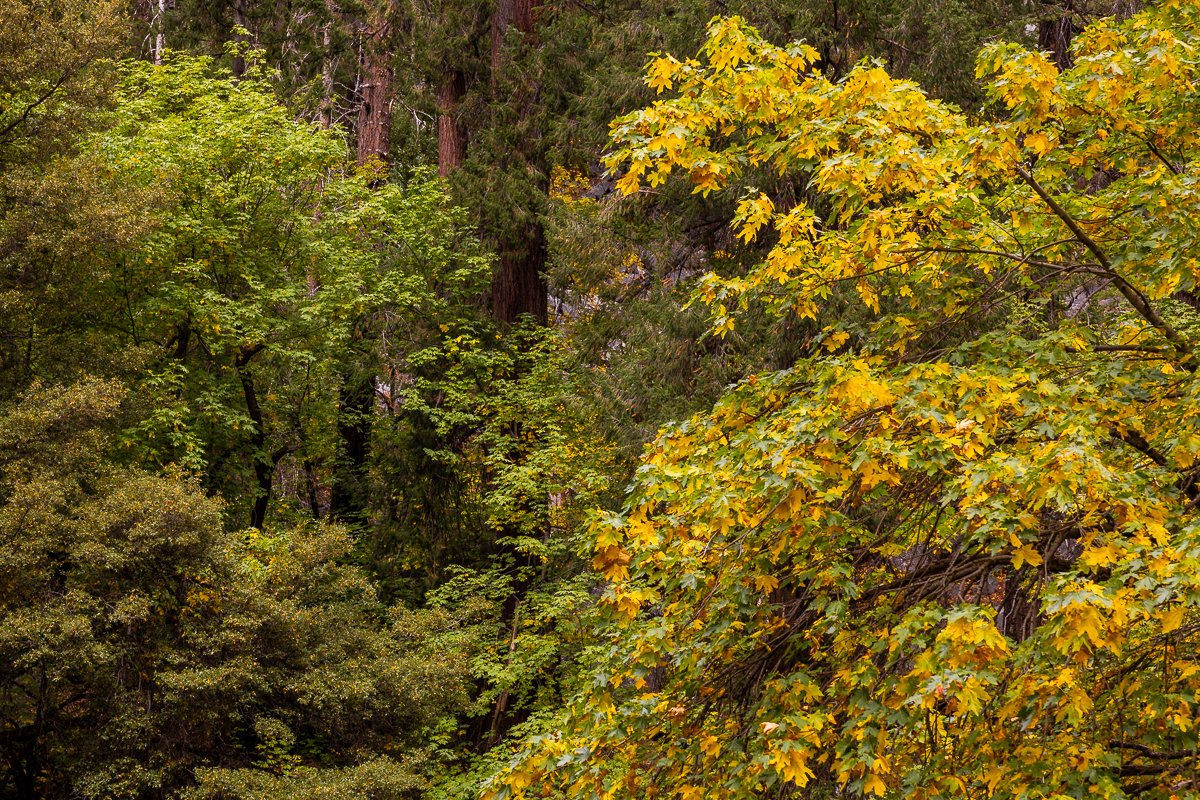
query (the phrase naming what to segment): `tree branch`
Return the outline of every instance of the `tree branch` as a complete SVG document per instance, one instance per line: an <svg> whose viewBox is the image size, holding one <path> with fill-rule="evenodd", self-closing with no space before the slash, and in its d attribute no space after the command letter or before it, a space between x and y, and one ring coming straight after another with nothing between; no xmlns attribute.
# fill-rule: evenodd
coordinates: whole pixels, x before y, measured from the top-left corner
<svg viewBox="0 0 1200 800"><path fill-rule="evenodd" d="M1139 315L1164 335L1181 357L1181 363L1188 370L1194 372L1197 366L1192 362L1192 350L1188 342L1168 323L1161 318L1143 293L1116 272L1103 250L1082 228L1078 223L1036 180L1028 170L1018 164L1015 169L1019 175L1066 226L1080 243L1091 252L1105 273L1112 278L1117 288Z"/></svg>
<svg viewBox="0 0 1200 800"><path fill-rule="evenodd" d="M60 76L58 80L51 84L47 91L30 104L12 121L0 130L0 142L6 141L6 137L19 126L27 122L32 112L56 94L75 72L69 69Z"/></svg>

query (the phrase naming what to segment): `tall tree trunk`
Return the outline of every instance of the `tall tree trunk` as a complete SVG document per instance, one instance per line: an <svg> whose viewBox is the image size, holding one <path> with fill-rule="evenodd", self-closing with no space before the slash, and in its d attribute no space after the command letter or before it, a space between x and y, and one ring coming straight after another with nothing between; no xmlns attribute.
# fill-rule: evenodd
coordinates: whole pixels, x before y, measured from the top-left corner
<svg viewBox="0 0 1200 800"><path fill-rule="evenodd" d="M497 73L503 68L505 50L504 41L510 27L516 28L519 32L528 36L534 33L535 10L542 5L542 0L496 0L495 10L493 14L491 29L491 62L493 86L495 86Z"/></svg>
<svg viewBox="0 0 1200 800"><path fill-rule="evenodd" d="M320 121L321 127L328 130L333 126L334 92L334 60L331 52L332 44L332 19L328 19L322 26L322 63L321 76L322 94L320 104ZM332 18L333 9L329 6L329 12Z"/></svg>
<svg viewBox="0 0 1200 800"><path fill-rule="evenodd" d="M498 236L498 260L492 287L493 316L499 323L510 324L527 314L543 325L547 320L547 291L543 274L546 262L546 246L544 226L538 216L540 209L516 209L516 220L509 229ZM510 27L522 33L526 49L534 46L535 13L542 0L496 0L492 29L492 86L494 102L508 102L517 105L518 139L521 143L511 157L533 175L545 175L545 155L538 143L541 138L528 129L535 114L540 88L535 85L521 85L516 66L512 64L505 43ZM543 176L539 188L545 192L548 187ZM511 96L502 98L498 94L511 91Z"/></svg>
<svg viewBox="0 0 1200 800"><path fill-rule="evenodd" d="M491 21L491 85L494 93L496 88L502 64L504 38L513 20L515 0L496 0L496 2Z"/></svg>
<svg viewBox="0 0 1200 800"><path fill-rule="evenodd" d="M1038 25L1039 49L1051 53L1054 62L1060 71L1071 68L1073 61L1070 51L1070 44L1076 29L1072 18L1074 10L1074 0L1043 0L1043 16Z"/></svg>
<svg viewBox="0 0 1200 800"><path fill-rule="evenodd" d="M161 65L163 60L163 54L165 50L165 22L167 7L167 0L153 0L154 13L152 19L152 24L154 31L154 43L152 51L152 59L154 64Z"/></svg>
<svg viewBox="0 0 1200 800"><path fill-rule="evenodd" d="M360 363L348 363L344 368L339 396L339 413L338 428L340 443L331 490L330 515L346 523L366 523L369 504L367 481L373 418L375 414L375 376L370 367ZM394 8L391 0L382 0L369 19L361 50L361 94L357 125L357 161L361 166L375 160L382 169L375 179L376 185L386 181L386 168L390 153L394 68ZM356 345L369 339L370 319L364 316L355 325L353 340ZM369 343L353 349L368 365L371 361L371 347Z"/></svg>
<svg viewBox="0 0 1200 800"><path fill-rule="evenodd" d="M369 20L362 47L361 94L357 127L357 161L361 166L374 158L386 164L390 154L390 142L394 71L392 64L394 55L392 51L393 13L390 0L384 0L382 6Z"/></svg>
<svg viewBox="0 0 1200 800"><path fill-rule="evenodd" d="M537 116L541 88L536 82L536 72L523 62L538 46L535 36L535 10L542 0L496 0L492 29L492 92L494 105L507 104L514 112L516 148L500 158L499 171L526 175L542 195L548 191L545 154ZM501 223L496 235L498 258L492 284L492 310L494 319L504 327L528 315L541 325L547 322L547 289L544 276L547 255L545 231L538 207L514 208L510 221ZM509 550L512 583L500 617L512 630L509 640L510 655L515 649L521 602L531 586L531 555L508 545L501 545ZM494 744L513 723L509 692L501 691L493 706L481 741ZM525 458L521 422L516 421L508 433L517 445L511 456L515 464ZM511 541L517 536L530 534L517 523L510 523L501 541ZM513 27L521 34L519 43L506 41ZM530 504L530 498L521 501L522 505Z"/></svg>
<svg viewBox="0 0 1200 800"><path fill-rule="evenodd" d="M544 277L547 253L544 228L540 220L532 220L517 231L518 235L507 241L501 242L498 263L493 279L492 294L493 317L499 322L511 325L525 315L531 316L540 324L547 324L547 289Z"/></svg>
<svg viewBox="0 0 1200 800"><path fill-rule="evenodd" d="M498 0L502 3L510 4L512 9L511 15L512 25L523 34L532 34L534 29L534 11L542 4L542 0Z"/></svg>
<svg viewBox="0 0 1200 800"><path fill-rule="evenodd" d="M245 31L248 27L248 21L246 13L246 0L235 0L234 6L235 24L235 41L243 43L250 41ZM246 71L246 62L240 48L233 60L232 69L234 75L241 77Z"/></svg>
<svg viewBox="0 0 1200 800"><path fill-rule="evenodd" d="M275 465L266 451L266 441L265 420L258 399L256 388L249 370L249 364L253 357L263 349L261 345L242 348L235 363L242 387L248 415L253 423L254 429L251 440L253 451L252 455L256 489L250 520L250 528L259 529L263 526L271 497Z"/></svg>
<svg viewBox="0 0 1200 800"><path fill-rule="evenodd" d="M465 91L465 78L460 70L451 68L446 71L438 92L438 172L441 177L446 177L461 166L466 154L466 139L465 132L458 117L458 108Z"/></svg>

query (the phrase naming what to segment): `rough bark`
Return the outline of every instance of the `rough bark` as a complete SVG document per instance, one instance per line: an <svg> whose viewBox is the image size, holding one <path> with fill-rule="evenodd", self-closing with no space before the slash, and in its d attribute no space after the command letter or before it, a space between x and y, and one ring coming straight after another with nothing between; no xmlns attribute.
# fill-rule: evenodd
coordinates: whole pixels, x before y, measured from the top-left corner
<svg viewBox="0 0 1200 800"><path fill-rule="evenodd" d="M515 0L496 0L491 22L491 84L494 92L502 63L504 49L503 44L506 33L513 20Z"/></svg>
<svg viewBox="0 0 1200 800"><path fill-rule="evenodd" d="M492 287L493 316L499 323L510 324L527 315L544 325L547 320L547 291L543 273L546 262L545 231L535 209L522 209L516 216L526 218L525 223L518 222L508 231L498 236L498 260ZM529 135L530 119L535 116L540 87L534 85L521 85L520 81L500 81L498 77L505 71L516 73L517 66L510 64L505 40L511 27L522 33L526 50L535 46L535 13L542 0L496 0L492 29L492 85L494 101L511 103L517 106L518 139L521 143L511 155L512 159L522 164L530 174L545 174L544 154L538 144L539 137ZM510 91L512 96L500 97L503 91Z"/></svg>
<svg viewBox="0 0 1200 800"><path fill-rule="evenodd" d="M536 9L542 4L542 0L496 0L495 10L492 17L491 34L491 63L494 87L497 74L503 67L505 49L504 41L510 26L523 34L530 35L534 32Z"/></svg>
<svg viewBox="0 0 1200 800"><path fill-rule="evenodd" d="M1040 50L1051 53L1053 61L1060 70L1065 70L1071 67L1073 63L1070 51L1070 43L1077 30L1073 21L1074 0L1061 0L1057 2L1044 2L1044 16L1039 22L1038 29L1039 38L1038 45Z"/></svg>
<svg viewBox="0 0 1200 800"><path fill-rule="evenodd" d="M333 126L334 93L334 60L331 52L332 46L332 21L326 21L322 27L322 44L323 52L321 76L322 94L320 105L320 123L322 128L329 129Z"/></svg>
<svg viewBox="0 0 1200 800"><path fill-rule="evenodd" d="M152 22L154 29L154 42L152 50L152 60L154 64L161 66L165 49L165 20L167 8L167 0L154 0L154 10Z"/></svg>
<svg viewBox="0 0 1200 800"><path fill-rule="evenodd" d="M360 99L357 127L357 161L361 166L374 158L386 164L390 154L390 141L394 75L392 45L393 21L390 3L386 3L369 22L363 39Z"/></svg>
<svg viewBox="0 0 1200 800"><path fill-rule="evenodd" d="M366 523L369 504L366 480L369 467L370 443L375 406L375 375L368 370L350 364L343 373L339 399L338 433L340 442L330 494L330 516L348 523ZM357 124L357 161L361 166L375 160L386 166L390 156L394 69L394 8L391 0L384 0L374 10L366 28L361 53L360 101ZM356 343L362 343L367 337L370 320L362 317L356 325L353 336ZM386 181L386 172L380 171L376 182Z"/></svg>
<svg viewBox="0 0 1200 800"><path fill-rule="evenodd" d="M502 0L502 2L511 2L513 7L512 24L520 31L525 34L531 34L534 29L534 11L542 4L542 0Z"/></svg>
<svg viewBox="0 0 1200 800"><path fill-rule="evenodd" d="M246 0L237 0L234 4L235 26L235 41L243 43L248 42L247 35L242 32L248 28L248 21L246 11ZM244 74L247 66L240 49L233 60L232 67L233 74L239 77Z"/></svg>
<svg viewBox="0 0 1200 800"><path fill-rule="evenodd" d="M494 274L492 292L493 317L499 322L511 325L525 315L530 315L540 324L547 323L547 289L543 275L546 263L546 246L544 229L540 221L535 220L525 225L521 231L523 235L501 244L497 266Z"/></svg>
<svg viewBox="0 0 1200 800"><path fill-rule="evenodd" d="M438 170L440 176L446 177L461 166L466 154L466 135L458 116L458 108L465 91L465 81L462 71L455 69L448 69L439 88L438 97Z"/></svg>

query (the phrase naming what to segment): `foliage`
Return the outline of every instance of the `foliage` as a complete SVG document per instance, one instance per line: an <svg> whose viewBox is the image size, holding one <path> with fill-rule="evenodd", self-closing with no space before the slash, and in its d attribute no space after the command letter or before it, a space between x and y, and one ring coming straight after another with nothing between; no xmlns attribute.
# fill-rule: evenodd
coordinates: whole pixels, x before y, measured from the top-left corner
<svg viewBox="0 0 1200 800"><path fill-rule="evenodd" d="M36 389L0 419L0 519L4 581L0 585L0 678L5 791L17 797L149 797L176 792L202 767L200 797L260 797L266 784L287 795L341 784L377 798L409 796L424 783L420 729L465 702L465 673L457 656L473 646L449 614L386 608L363 573L342 563L351 544L342 531L322 525L273 533L224 531L220 502L204 496L192 482L115 467L105 461L102 425L110 420L125 392L114 383L90 380L69 387Z"/></svg>
<svg viewBox="0 0 1200 800"><path fill-rule="evenodd" d="M686 304L694 280L707 270L723 275L738 274L763 256L764 244L739 240L727 226L736 211L735 195L689 196L686 184L671 182L631 196L617 197L599 162L611 117L649 102L654 92L639 78L645 50L693 51L703 38L704 24L714 13L743 16L775 40L803 36L824 56L816 67L836 81L864 56L881 58L896 75L920 78L934 95L977 108L983 95L973 78L973 55L983 43L999 35L1029 38L1027 7L1009 2L960 3L878 0L839 2L658 2L654 0L623 0L545 14L546 44L535 55L561 109L546 115L555 175L576 174L589 184L568 202L550 202L545 212L550 253L548 272L552 301L579 357L574 369L589 378L609 438L626 448L629 471L637 453L661 425L709 406L729 384L751 373L787 365L809 352L820 329L794 316L783 326L759 315L744 314L738 331L723 338L706 337L702 311ZM789 176L761 167L743 172L734 182L757 187L778 203L794 204L797 188ZM852 318L858 312L842 303L839 313ZM1043 6L1039 13L1054 14L1054 6Z"/></svg>
<svg viewBox="0 0 1200 800"><path fill-rule="evenodd" d="M487 343L464 325L446 343L409 355L410 382L391 417L377 431L376 468L380 485L380 521L362 543L382 587L408 600L473 616L486 642L468 663L477 682L472 715L458 736L495 745L506 729L540 710L562 704L563 665L571 662L585 632L578 625L577 610L591 602L592 576L583 575L578 536L582 511L607 496L615 455L600 437L580 391L584 388L566 368L566 352L558 335L536 327L516 326L504 338ZM466 796L476 789L453 773L442 790ZM463 747L462 737L451 744Z"/></svg>
<svg viewBox="0 0 1200 800"><path fill-rule="evenodd" d="M118 100L116 122L94 145L109 170L151 207L148 233L132 245L104 255L95 277L107 299L106 328L119 332L116 346L157 348L139 387L146 411L126 439L137 458L154 463L175 462L206 475L210 487L224 490L250 481L257 507L253 518L261 523L274 469L286 456L309 464L328 465L336 454L333 424L343 359L377 361L361 350L355 326L366 312L390 314L392 329L440 322L450 300L472 290L483 260L458 247L460 223L429 176L417 175L409 184L374 187L375 173L347 171L345 144L337 137L294 118L252 72L237 81L206 59L174 55L161 67L129 64Z"/></svg>
<svg viewBox="0 0 1200 800"><path fill-rule="evenodd" d="M35 157L48 149L59 150L73 142L70 133L81 125L107 97L104 71L92 68L111 56L124 22L119 4L111 2L88 3L41 0L15 0L0 9L0 93L0 162L6 165L20 157Z"/></svg>
<svg viewBox="0 0 1200 800"><path fill-rule="evenodd" d="M1196 4L1165 0L1135 17L1098 22L1070 56L1061 49L1083 21L1136 3L925 0L608 0L571 4L477 0L133 3L15 0L0 10L0 797L472 798L490 773L490 796L1195 797L1198 617L1196 366ZM392 92L391 160L353 167L346 142ZM168 51L157 66L120 60L133 23L209 58ZM554 328L517 321L514 309L538 312L545 278ZM1055 49L1049 58L1005 43L974 52L1000 35ZM699 58L654 54L642 81L644 51L692 52L716 11ZM514 303L486 306L494 267ZM601 155L612 115L619 119L607 176ZM448 181L423 168L437 150Z"/></svg>
<svg viewBox="0 0 1200 800"><path fill-rule="evenodd" d="M824 354L745 379L707 412L665 430L647 452L627 509L594 521L595 565L610 581L602 601L606 638L560 732L534 739L492 783L487 796L752 797L825 791L900 797L1196 797L1200 540L1195 509L1198 437L1194 314L1197 123L1195 46L1200 15L1192 3L1166 1L1121 22L1099 21L1079 39L1073 68L1061 73L1042 55L1005 43L987 47L978 60L994 113L978 122L867 61L837 81L812 68L818 53L802 44L774 48L737 18L715 19L700 59L655 58L646 80L672 96L619 120L614 128L623 191L660 184L680 168L698 193L717 192L758 167L791 176L805 188L793 205L750 190L740 200L735 230L770 247L763 261L744 275L707 278L700 292L724 335L752 305L820 323ZM862 305L866 322L844 326L828 312L832 301L849 295Z"/></svg>
<svg viewBox="0 0 1200 800"><path fill-rule="evenodd" d="M123 31L122 4L105 0L98 2L16 0L0 8L0 398L9 399L34 377L60 377L42 358L49 342L56 342L66 320L86 309L90 294L77 281L76 262L114 240L127 240L138 225L117 202L110 177L76 154L80 135L102 124L115 82L109 58ZM91 342L74 339L72 349L59 351L58 365L88 363L96 367L108 358Z"/></svg>

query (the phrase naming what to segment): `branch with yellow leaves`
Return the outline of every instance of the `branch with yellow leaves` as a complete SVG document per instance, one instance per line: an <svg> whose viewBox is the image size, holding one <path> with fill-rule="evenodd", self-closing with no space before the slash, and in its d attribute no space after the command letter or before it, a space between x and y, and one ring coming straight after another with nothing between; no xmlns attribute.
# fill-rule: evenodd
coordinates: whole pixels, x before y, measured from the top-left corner
<svg viewBox="0 0 1200 800"><path fill-rule="evenodd" d="M1091 252L1106 275L1112 279L1115 286L1139 315L1162 333L1173 346L1180 357L1181 365L1193 373L1197 367L1193 361L1191 344L1176 330L1160 317L1146 296L1115 270L1104 252L1062 205L1057 202L1024 167L1017 165L1015 169L1017 173L1072 233L1078 242Z"/></svg>

